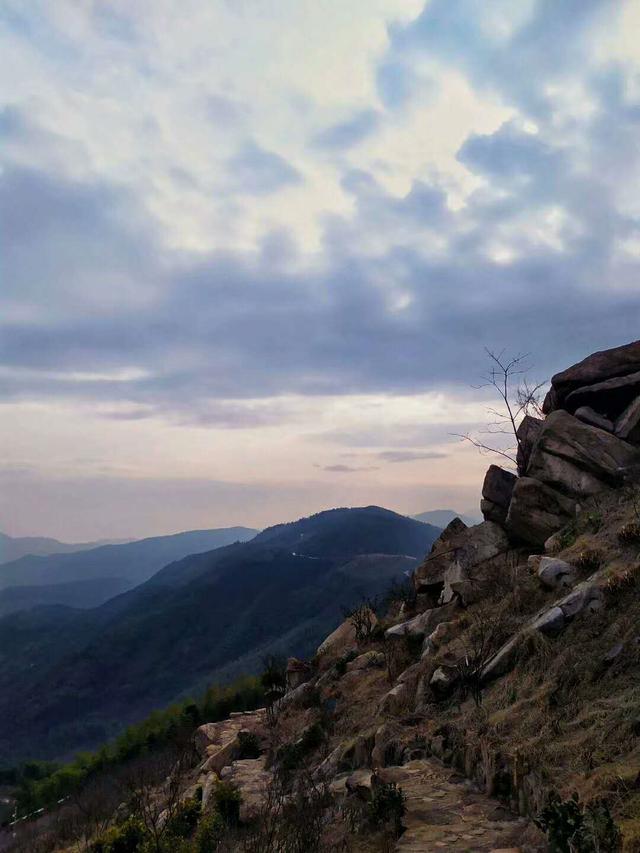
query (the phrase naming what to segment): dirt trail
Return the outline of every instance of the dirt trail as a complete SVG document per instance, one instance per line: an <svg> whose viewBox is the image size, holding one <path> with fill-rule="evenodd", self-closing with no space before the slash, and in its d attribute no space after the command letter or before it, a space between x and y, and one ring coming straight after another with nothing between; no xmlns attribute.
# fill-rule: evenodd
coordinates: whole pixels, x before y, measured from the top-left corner
<svg viewBox="0 0 640 853"><path fill-rule="evenodd" d="M535 835L529 821L515 816L495 800L477 792L469 782L453 771L432 760L418 760L402 766L385 768L379 775L386 781L394 781L401 786L407 798L404 824L407 828L395 846L398 853L433 853L441 851L466 851L470 853L488 853L492 851L504 853L536 853L545 847L535 843L526 843L525 837Z"/></svg>

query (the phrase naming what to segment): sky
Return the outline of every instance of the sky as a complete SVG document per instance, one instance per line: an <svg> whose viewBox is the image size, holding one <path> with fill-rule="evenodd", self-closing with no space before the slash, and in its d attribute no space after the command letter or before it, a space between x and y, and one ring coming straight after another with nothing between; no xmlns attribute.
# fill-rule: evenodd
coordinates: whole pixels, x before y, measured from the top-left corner
<svg viewBox="0 0 640 853"><path fill-rule="evenodd" d="M0 0L0 451L0 528L13 535L50 535L69 540L150 535L194 528L243 524L260 527L334 506L378 504L406 513L449 507L477 513L482 478L489 460L454 434L481 431L491 399L477 383L486 366L484 348L530 354L531 379L541 381L591 352L637 339L640 321L640 0L173 0Z"/></svg>

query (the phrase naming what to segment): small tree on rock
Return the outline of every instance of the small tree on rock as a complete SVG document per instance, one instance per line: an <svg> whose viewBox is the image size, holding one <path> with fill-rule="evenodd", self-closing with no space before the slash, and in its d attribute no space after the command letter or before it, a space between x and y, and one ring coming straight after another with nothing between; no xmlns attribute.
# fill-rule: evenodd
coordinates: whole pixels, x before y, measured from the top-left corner
<svg viewBox="0 0 640 853"><path fill-rule="evenodd" d="M521 438L518 434L518 428L523 418L527 415L542 417L541 398L541 391L545 383L530 384L526 375L531 367L528 354L518 354L510 358L504 350L497 352L485 348L489 363L489 367L483 377L483 382L474 388L493 388L499 399L499 408L489 407L488 412L491 419L480 435L496 438L478 438L469 433L457 434L462 440L467 441L484 453L496 454L517 467L517 453L521 443ZM515 442L504 447L499 446L498 436L507 436Z"/></svg>

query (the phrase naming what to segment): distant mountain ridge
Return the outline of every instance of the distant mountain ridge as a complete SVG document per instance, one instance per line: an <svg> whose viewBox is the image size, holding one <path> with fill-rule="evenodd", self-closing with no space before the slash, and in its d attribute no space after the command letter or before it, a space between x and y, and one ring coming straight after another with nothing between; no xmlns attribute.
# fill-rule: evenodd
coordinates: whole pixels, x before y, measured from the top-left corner
<svg viewBox="0 0 640 853"><path fill-rule="evenodd" d="M208 551L237 542L247 541L257 534L257 530L244 527L231 527L208 530L198 530L158 537L153 537L116 545L105 545L83 551L45 556L25 556L11 562L0 565L0 612L8 612L12 602L26 607L39 603L79 605L84 596L88 596L88 606L97 606L112 596L143 583L166 564L191 554ZM48 586L48 593L34 590L31 595L26 587ZM10 588L14 591L3 596L2 591Z"/></svg>
<svg viewBox="0 0 640 853"><path fill-rule="evenodd" d="M481 522L482 519L468 514L459 513L450 509L438 509L419 513L411 517L422 522L434 525L443 529L456 517L460 518L467 526L473 526Z"/></svg>
<svg viewBox="0 0 640 853"><path fill-rule="evenodd" d="M0 531L0 565L28 555L37 556L46 556L54 554L67 554L87 550L109 544L123 544L126 540L102 540L93 542L77 543L66 543L50 537L12 537Z"/></svg>
<svg viewBox="0 0 640 853"><path fill-rule="evenodd" d="M88 608L95 607L131 588L130 582L122 578L97 578L95 579L72 581L56 584L43 584L28 586L11 586L0 590L0 617L18 611L44 605L64 605L76 608Z"/></svg>
<svg viewBox="0 0 640 853"><path fill-rule="evenodd" d="M333 510L263 531L252 540L193 555L165 567L142 585L90 611L58 607L42 607L0 618L0 765L33 755L55 757L96 745L153 709L199 691L213 681L226 682L237 675L258 670L264 653L309 654L342 619L342 607L383 591L391 581L412 570L439 534L439 529L377 507Z"/></svg>

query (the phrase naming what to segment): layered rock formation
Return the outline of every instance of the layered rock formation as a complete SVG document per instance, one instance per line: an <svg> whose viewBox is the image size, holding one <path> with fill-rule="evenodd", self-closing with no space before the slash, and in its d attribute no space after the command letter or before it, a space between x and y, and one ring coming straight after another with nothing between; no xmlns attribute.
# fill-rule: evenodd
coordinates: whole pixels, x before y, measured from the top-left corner
<svg viewBox="0 0 640 853"><path fill-rule="evenodd" d="M488 520L503 522L513 540L538 546L573 518L584 501L604 491L617 488L640 478L640 341L594 354L581 362L554 376L543 406L545 421L526 416L518 430L518 467L521 478L513 482L507 511L502 520L509 479L506 472L500 475L494 465L489 470L483 491L482 511ZM490 497L500 493L500 500Z"/></svg>

